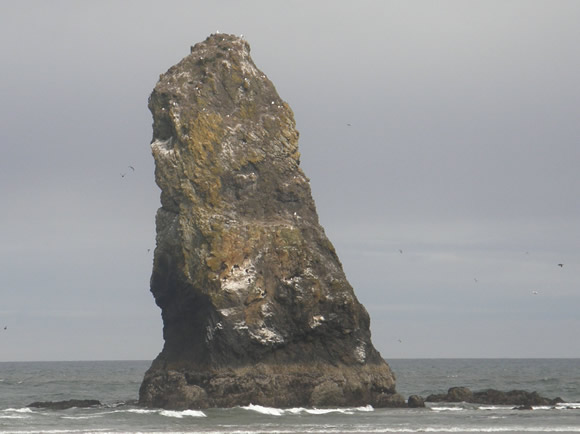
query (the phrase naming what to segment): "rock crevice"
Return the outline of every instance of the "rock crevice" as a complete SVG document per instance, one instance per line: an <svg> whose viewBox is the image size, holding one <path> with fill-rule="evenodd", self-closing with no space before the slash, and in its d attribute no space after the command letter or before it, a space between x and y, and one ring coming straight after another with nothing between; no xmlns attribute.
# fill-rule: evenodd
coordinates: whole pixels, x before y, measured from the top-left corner
<svg viewBox="0 0 580 434"><path fill-rule="evenodd" d="M239 37L218 34L192 47L190 55L161 75L148 103L153 116L153 138L151 147L155 162L155 177L161 191L161 206L156 215L157 238L150 288L162 313L164 348L146 374L140 390L141 405L170 408L198 408L256 404L278 406L401 405L402 398L396 394L394 375L371 343L368 313L357 299L344 274L340 260L319 222L308 179L299 167L298 134L291 108L279 97L271 81L253 64L248 43Z"/></svg>

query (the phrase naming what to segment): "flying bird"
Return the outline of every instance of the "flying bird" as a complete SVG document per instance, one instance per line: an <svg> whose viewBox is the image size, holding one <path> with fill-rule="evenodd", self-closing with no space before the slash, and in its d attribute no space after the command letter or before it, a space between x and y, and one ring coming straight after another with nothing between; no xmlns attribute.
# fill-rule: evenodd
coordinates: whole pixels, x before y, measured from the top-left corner
<svg viewBox="0 0 580 434"><path fill-rule="evenodd" d="M558 266L562 268L564 264L562 263L557 264Z"/></svg>
<svg viewBox="0 0 580 434"><path fill-rule="evenodd" d="M540 293L537 291L532 291L533 296L534 295L538 295Z"/></svg>
<svg viewBox="0 0 580 434"><path fill-rule="evenodd" d="M123 179L127 174L127 172L122 173L120 174ZM130 168L134 173L135 169L133 166L129 165L128 168Z"/></svg>
<svg viewBox="0 0 580 434"><path fill-rule="evenodd" d="M401 249L399 249L399 253L402 254L403 254L403 250Z"/></svg>

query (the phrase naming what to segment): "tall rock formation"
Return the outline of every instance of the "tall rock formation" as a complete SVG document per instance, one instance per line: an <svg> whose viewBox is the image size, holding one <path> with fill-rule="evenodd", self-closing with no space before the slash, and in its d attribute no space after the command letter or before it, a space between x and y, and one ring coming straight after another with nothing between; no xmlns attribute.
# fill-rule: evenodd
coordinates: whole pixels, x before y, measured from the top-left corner
<svg viewBox="0 0 580 434"><path fill-rule="evenodd" d="M396 393L393 373L370 342L369 315L356 298L335 251L319 223L308 180L299 166L298 134L290 107L279 97L271 81L253 64L248 43L233 35L216 34L191 48L191 54L161 76L148 102L154 119L152 149L156 165L156 181L161 189L161 207L156 215L157 239L150 290L162 312L164 348L145 375L140 391L140 404L151 407L178 408L226 407L251 404L281 407L304 406L404 406L404 400Z"/></svg>

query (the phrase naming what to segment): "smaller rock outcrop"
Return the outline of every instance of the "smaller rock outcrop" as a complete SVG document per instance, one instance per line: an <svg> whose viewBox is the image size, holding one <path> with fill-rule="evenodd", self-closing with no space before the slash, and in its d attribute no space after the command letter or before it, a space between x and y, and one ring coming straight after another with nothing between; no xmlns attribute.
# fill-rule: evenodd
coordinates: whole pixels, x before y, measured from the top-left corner
<svg viewBox="0 0 580 434"><path fill-rule="evenodd" d="M433 394L424 399L428 402L465 402L478 404L497 405L513 405L526 407L529 406L538 406L553 405L564 402L560 397L552 399L540 396L537 391L529 392L521 390L501 391L493 389L487 389L482 391L472 392L468 387L451 387L446 394Z"/></svg>
<svg viewBox="0 0 580 434"><path fill-rule="evenodd" d="M100 401L91 399L69 399L71 400L55 401L42 401L34 402L28 405L29 408L41 408L53 410L63 410L71 408L84 408L100 406L102 405Z"/></svg>
<svg viewBox="0 0 580 434"><path fill-rule="evenodd" d="M421 396L417 395L411 395L408 399L407 404L409 408L424 408L425 406L425 402L423 398Z"/></svg>
<svg viewBox="0 0 580 434"><path fill-rule="evenodd" d="M533 406L531 405L520 405L522 406L517 406L512 409L516 410L533 410Z"/></svg>

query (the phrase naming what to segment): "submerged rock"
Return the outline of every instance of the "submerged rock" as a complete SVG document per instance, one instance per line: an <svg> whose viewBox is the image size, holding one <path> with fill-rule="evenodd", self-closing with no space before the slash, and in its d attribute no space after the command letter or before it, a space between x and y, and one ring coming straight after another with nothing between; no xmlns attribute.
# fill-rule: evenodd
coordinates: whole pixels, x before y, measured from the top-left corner
<svg viewBox="0 0 580 434"><path fill-rule="evenodd" d="M248 43L236 36L217 34L192 47L190 55L161 75L148 103L153 116L153 139L151 145L156 167L156 181L161 190L161 206L156 216L157 240L150 288L162 313L164 347L146 374L140 389L140 404L148 407L181 408L225 407L252 404L281 407L302 406L404 406L404 399L396 394L394 374L371 343L369 314L358 301L344 273L336 251L319 223L309 183L299 165L298 136L291 108L278 95L271 81L253 64Z"/></svg>
<svg viewBox="0 0 580 434"><path fill-rule="evenodd" d="M53 410L62 410L72 408L85 408L98 406L102 405L100 401L91 399L69 399L71 400L55 401L44 401L34 402L28 405L28 407L33 408L43 408Z"/></svg>

